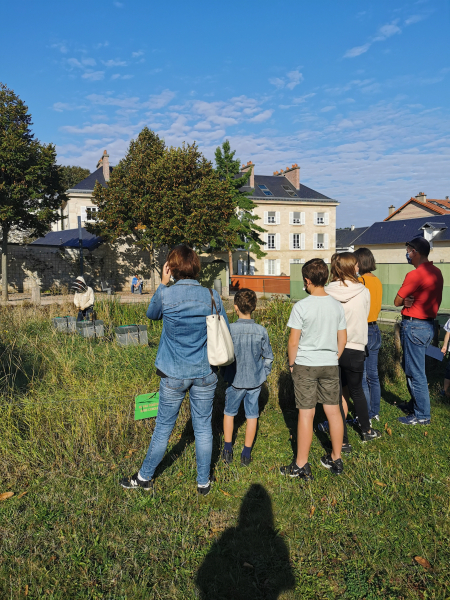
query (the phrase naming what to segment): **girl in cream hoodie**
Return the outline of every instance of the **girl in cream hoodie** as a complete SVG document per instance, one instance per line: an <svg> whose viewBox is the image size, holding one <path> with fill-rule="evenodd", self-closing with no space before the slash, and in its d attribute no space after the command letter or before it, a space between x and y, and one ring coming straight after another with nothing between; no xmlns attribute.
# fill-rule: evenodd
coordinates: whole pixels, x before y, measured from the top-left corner
<svg viewBox="0 0 450 600"><path fill-rule="evenodd" d="M368 326L367 319L370 308L370 291L357 279L358 265L357 258L351 253L348 252L334 255L332 261L330 283L325 287L325 291L334 298L342 303L347 324L347 344L339 360L343 392L346 393L345 387L348 387L348 392L354 403L355 413L361 428L363 441L369 441L380 437L381 433L371 428L365 396L362 385L365 355L365 348L368 342ZM347 402L343 396L344 438L343 451L351 451L347 436L345 417L348 411Z"/></svg>

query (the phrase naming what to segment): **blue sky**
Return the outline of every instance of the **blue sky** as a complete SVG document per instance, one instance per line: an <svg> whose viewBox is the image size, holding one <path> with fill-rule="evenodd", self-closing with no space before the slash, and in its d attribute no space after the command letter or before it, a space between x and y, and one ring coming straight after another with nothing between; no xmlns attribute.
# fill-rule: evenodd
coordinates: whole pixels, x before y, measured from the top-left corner
<svg viewBox="0 0 450 600"><path fill-rule="evenodd" d="M56 144L59 163L85 166L93 171L105 147L113 165L123 157L130 141L145 125L157 131L171 146L195 140L208 159L223 140L228 138L243 163L253 159L258 174L268 174L297 162L301 167L301 182L339 201L338 226L367 225L386 217L390 203L397 207L421 190L431 198L450 196L449 42L450 8L449 1L323 1L271 2L263 0L215 2L174 0L170 3L136 0L67 3L26 1L3 4L2 21L11 25L3 29L0 53L1 81L23 98L32 113L35 135L42 141Z"/></svg>

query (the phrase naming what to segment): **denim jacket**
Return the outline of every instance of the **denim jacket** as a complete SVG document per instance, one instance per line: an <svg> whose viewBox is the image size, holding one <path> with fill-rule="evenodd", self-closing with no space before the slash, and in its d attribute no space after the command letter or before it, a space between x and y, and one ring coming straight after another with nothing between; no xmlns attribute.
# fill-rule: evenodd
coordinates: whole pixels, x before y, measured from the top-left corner
<svg viewBox="0 0 450 600"><path fill-rule="evenodd" d="M235 351L235 362L225 368L224 373L224 379L237 388L245 388L249 389L258 387L264 382L271 371L273 359L273 354L267 331L263 326L255 323L253 319L240 319L230 325L230 329Z"/></svg>
<svg viewBox="0 0 450 600"><path fill-rule="evenodd" d="M212 370L207 357L207 337L206 316L211 315L211 296L209 290L201 286L197 280L186 279L178 281L170 287L161 284L152 298L147 311L147 318L154 320L163 319L163 327L155 364L156 368L168 376L179 379L205 378ZM228 326L228 320L219 294L213 290L214 297L219 314L223 316Z"/></svg>

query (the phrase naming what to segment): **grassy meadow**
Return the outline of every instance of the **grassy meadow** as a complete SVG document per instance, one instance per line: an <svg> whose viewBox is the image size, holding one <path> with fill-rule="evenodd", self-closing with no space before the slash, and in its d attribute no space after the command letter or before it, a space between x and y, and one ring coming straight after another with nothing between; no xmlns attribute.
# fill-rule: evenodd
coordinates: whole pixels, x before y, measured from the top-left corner
<svg viewBox="0 0 450 600"><path fill-rule="evenodd" d="M356 431L349 432L354 451L345 461L343 477L335 478L318 463L327 443L326 435L315 433L310 456L315 481L307 485L279 474L278 467L291 461L296 441L296 413L286 360L287 320L291 305L278 300L263 305L255 319L267 327L275 355L274 369L261 395L261 417L251 465L247 470L238 463L245 430L243 413L236 420L235 462L229 467L220 462L225 384L218 382L213 418L213 465L216 481L208 497L197 497L194 439L188 402L184 402L164 460L157 472L154 494L120 488L118 478L135 473L146 453L155 419L134 422L134 396L159 389L154 364L162 323L147 323L144 304L121 305L115 300L96 303L97 314L106 324L106 338L92 341L53 331L50 317L75 314L72 306L0 308L0 494L15 493L0 503L0 598L97 599L131 600L166 599L250 600L301 599L450 599L450 464L449 460L450 402L438 396L444 368L430 359L429 378L432 397L432 424L427 427L404 427L396 421L401 414L394 404L408 398L404 379L396 375L392 334L384 331L380 368L383 384L380 429L385 430L381 440L362 445ZM113 326L144 322L150 326L148 347L120 347L114 342ZM315 420L323 419L318 409Z"/></svg>

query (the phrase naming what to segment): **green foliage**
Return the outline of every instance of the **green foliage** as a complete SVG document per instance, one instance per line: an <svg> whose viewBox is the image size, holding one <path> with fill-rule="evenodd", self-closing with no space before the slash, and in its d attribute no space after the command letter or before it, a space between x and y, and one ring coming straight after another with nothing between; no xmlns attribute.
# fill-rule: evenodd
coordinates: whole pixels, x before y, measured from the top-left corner
<svg viewBox="0 0 450 600"><path fill-rule="evenodd" d="M66 199L60 170L56 163L56 150L52 144L45 145L40 143L31 132L31 116L28 112L28 108L18 96L4 85L0 83L0 226L3 231L4 242L13 226L18 231L30 231L35 235L42 235L47 232L50 224L60 218L59 211L62 201Z"/></svg>
<svg viewBox="0 0 450 600"><path fill-rule="evenodd" d="M146 248L168 246L185 243L198 248L208 245L215 236L222 234L233 211L233 200L227 184L219 179L210 162L203 157L195 144L168 149L155 133L146 127L131 144L127 155L113 171L107 188L96 185L93 198L99 209L95 230L111 239L127 236L133 237L136 244Z"/></svg>
<svg viewBox="0 0 450 600"><path fill-rule="evenodd" d="M61 176L62 184L65 190L71 189L72 188L79 183L84 179L89 176L90 172L89 170L78 166L70 166L60 165L59 168Z"/></svg>
<svg viewBox="0 0 450 600"><path fill-rule="evenodd" d="M252 193L239 191L242 187L247 186L250 175L250 170L241 177L237 177L240 173L240 160L234 158L236 151L231 151L230 144L227 139L221 147L217 147L215 154L216 171L221 179L226 182L232 196L234 204L234 211L223 236L217 235L211 243L211 249L216 250L223 250L232 251L242 247L259 258L267 255L260 249L263 242L258 234L265 232L256 222L260 218L251 212L257 206L250 197Z"/></svg>

